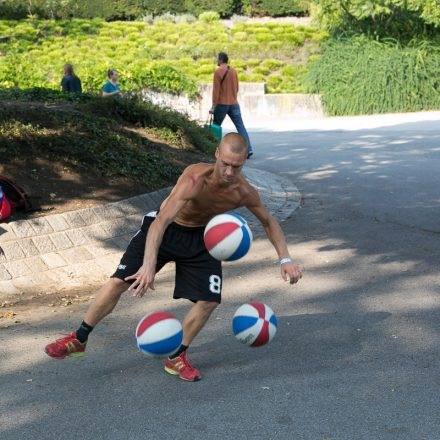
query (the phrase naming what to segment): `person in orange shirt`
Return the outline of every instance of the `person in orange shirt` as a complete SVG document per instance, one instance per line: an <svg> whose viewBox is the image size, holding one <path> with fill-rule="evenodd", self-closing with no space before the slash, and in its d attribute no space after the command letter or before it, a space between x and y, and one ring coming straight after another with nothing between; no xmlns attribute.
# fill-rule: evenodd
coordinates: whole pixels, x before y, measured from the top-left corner
<svg viewBox="0 0 440 440"><path fill-rule="evenodd" d="M220 126L227 114L234 124L239 134L243 136L247 142L248 150L247 158L249 159L253 154L253 150L251 144L247 131L243 123L237 97L239 85L237 71L228 65L228 55L223 52L219 52L217 59L218 68L214 71L212 105L210 112L213 116L213 123Z"/></svg>

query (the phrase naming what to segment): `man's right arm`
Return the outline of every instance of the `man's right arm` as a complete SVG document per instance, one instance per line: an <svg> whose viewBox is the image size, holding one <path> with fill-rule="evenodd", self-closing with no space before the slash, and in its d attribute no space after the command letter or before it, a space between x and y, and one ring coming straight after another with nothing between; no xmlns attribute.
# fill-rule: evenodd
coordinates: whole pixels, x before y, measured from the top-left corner
<svg viewBox="0 0 440 440"><path fill-rule="evenodd" d="M221 79L219 69L217 69L214 73L213 82L213 86L212 103L211 112L213 113L218 103L220 96L220 87Z"/></svg>
<svg viewBox="0 0 440 440"><path fill-rule="evenodd" d="M146 240L143 264L136 274L128 277L124 280L135 280L128 290L133 291L135 295L141 297L149 287L154 290L154 282L158 252L166 229L189 200L193 199L197 194L199 190L199 186L194 177L193 166L189 166L181 176L170 194L164 202L156 218L151 224L149 228Z"/></svg>

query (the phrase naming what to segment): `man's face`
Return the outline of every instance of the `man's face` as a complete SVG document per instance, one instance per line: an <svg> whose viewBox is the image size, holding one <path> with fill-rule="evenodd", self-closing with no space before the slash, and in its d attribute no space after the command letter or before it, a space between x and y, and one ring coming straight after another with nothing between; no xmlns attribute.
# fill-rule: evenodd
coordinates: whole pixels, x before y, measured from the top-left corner
<svg viewBox="0 0 440 440"><path fill-rule="evenodd" d="M111 78L113 81L117 81L118 77L118 72L115 71L111 76Z"/></svg>
<svg viewBox="0 0 440 440"><path fill-rule="evenodd" d="M216 151L216 166L219 171L219 174L222 181L226 183L234 183L237 177L240 175L246 159L243 154L231 152L228 147L219 147Z"/></svg>

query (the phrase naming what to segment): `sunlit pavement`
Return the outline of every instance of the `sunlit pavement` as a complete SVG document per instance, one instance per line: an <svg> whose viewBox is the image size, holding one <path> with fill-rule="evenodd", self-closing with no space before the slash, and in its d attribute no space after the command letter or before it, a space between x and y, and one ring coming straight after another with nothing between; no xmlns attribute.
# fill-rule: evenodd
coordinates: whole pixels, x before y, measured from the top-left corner
<svg viewBox="0 0 440 440"><path fill-rule="evenodd" d="M324 440L440 439L440 420L438 416L440 317L439 305L440 229L439 187L440 151L439 112L422 114L386 117L342 118L352 121L345 126L336 120L326 120L325 126L295 128L296 121L248 124L255 151L251 166L288 178L302 193L302 207L283 223L292 256L304 269L304 277L297 286L289 286L279 278L275 252L260 233L248 255L240 261L226 265L222 304L188 353L204 377L200 383L184 383L164 374L161 360L147 358L136 351L132 336L138 319L147 312L165 309L182 318L189 305L170 300L174 279L171 271L158 276L155 292L141 300L126 296L113 314L92 333L85 361L54 361L43 355L42 346L63 331L76 327L86 306L43 314L28 324L0 329L0 439L23 438L48 439L189 439L287 439ZM251 350L239 344L231 334L230 321L236 307L252 299L268 303L280 319L277 336L269 346Z"/></svg>

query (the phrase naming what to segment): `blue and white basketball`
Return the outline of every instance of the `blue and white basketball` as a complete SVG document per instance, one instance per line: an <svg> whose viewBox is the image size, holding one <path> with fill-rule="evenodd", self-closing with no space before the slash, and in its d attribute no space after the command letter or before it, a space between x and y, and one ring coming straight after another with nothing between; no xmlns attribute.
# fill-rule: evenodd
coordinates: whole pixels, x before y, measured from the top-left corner
<svg viewBox="0 0 440 440"><path fill-rule="evenodd" d="M246 221L240 215L231 212L214 216L205 227L204 236L205 245L208 251L215 259L223 261L232 261L243 257L249 250L252 243L252 233Z"/></svg>
<svg viewBox="0 0 440 440"><path fill-rule="evenodd" d="M268 306L260 302L250 302L239 307L235 313L232 322L232 329L234 334L239 341L249 346L255 347L264 345L270 342L275 336L277 328L277 319L272 309Z"/></svg>
<svg viewBox="0 0 440 440"><path fill-rule="evenodd" d="M166 356L175 352L180 346L182 342L183 334L181 323L171 314L164 312L157 312L142 318L138 323L135 334L138 348L144 353L155 356Z"/></svg>

